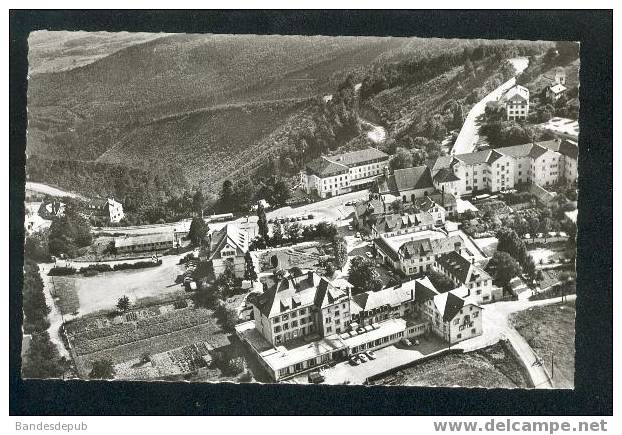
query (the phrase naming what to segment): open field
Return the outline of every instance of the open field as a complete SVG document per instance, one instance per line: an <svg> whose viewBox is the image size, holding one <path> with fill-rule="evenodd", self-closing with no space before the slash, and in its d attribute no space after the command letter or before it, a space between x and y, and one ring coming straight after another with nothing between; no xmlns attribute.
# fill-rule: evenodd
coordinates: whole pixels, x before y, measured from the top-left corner
<svg viewBox="0 0 622 435"><path fill-rule="evenodd" d="M153 298L169 299L174 296L184 294L184 290L179 284L175 284L175 278L185 270L183 265L178 265L179 256L166 256L161 257L163 265L151 268L98 273L96 276L88 277L77 275L62 277L50 277L53 283L52 288L58 298L57 304L65 315L77 312L82 315L104 310L110 310L114 309L119 298L125 295L129 297L132 303L140 302L146 298L153 300Z"/></svg>
<svg viewBox="0 0 622 435"><path fill-rule="evenodd" d="M391 385L458 387L507 388L527 388L527 379L521 368L520 364L514 357L504 342L500 342L491 346L475 351L462 354L449 354L403 370L392 376Z"/></svg>
<svg viewBox="0 0 622 435"><path fill-rule="evenodd" d="M564 304L560 303L544 306L538 306L513 314L510 319L513 325L529 344L537 355L541 358L547 371L551 375L551 362L553 357L553 385L558 388L574 388L575 336L575 321L576 313L574 300Z"/></svg>

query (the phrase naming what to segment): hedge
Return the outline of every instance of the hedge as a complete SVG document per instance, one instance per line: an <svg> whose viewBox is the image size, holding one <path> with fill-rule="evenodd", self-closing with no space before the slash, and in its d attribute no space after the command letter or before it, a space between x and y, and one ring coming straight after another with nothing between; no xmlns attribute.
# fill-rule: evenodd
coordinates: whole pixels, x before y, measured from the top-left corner
<svg viewBox="0 0 622 435"><path fill-rule="evenodd" d="M76 269L72 267L64 267L56 266L51 269L48 273L49 276L61 276L72 275L76 273Z"/></svg>

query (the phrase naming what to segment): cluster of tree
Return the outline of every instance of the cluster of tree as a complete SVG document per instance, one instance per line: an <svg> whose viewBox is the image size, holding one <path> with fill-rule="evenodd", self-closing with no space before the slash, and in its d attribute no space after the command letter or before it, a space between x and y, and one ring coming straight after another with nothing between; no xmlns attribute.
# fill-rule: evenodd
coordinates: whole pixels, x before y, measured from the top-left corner
<svg viewBox="0 0 622 435"><path fill-rule="evenodd" d="M497 232L496 236L498 240L497 252L506 252L519 263L523 270L532 281L536 278L536 268L532 257L528 253L524 242L517 234L514 230L507 228L503 228L498 231Z"/></svg>
<svg viewBox="0 0 622 435"><path fill-rule="evenodd" d="M205 222L202 217L194 217L191 222L190 228L189 229L188 238L191 242L192 246L198 247L204 245L209 230L209 226Z"/></svg>
<svg viewBox="0 0 622 435"><path fill-rule="evenodd" d="M22 360L22 373L25 378L57 378L64 374L69 367L68 361L60 355L56 346L51 341L47 331L50 325L48 318L49 310L45 300L43 283L40 276L38 266L32 258L25 257L23 280L23 305L24 321L23 326L25 334L30 334L30 345Z"/></svg>
<svg viewBox="0 0 622 435"><path fill-rule="evenodd" d="M522 269L519 263L508 253L504 251L496 251L492 258L490 260L487 267L490 270L494 270L494 280L496 284L502 287L507 288L511 279L521 274L522 273Z"/></svg>
<svg viewBox="0 0 622 435"><path fill-rule="evenodd" d="M388 150L393 155L390 161L391 168L396 169L402 169L415 166L421 166L429 159L434 159L443 154L440 141L420 136L413 137L406 135L398 139L393 143L395 147Z"/></svg>
<svg viewBox="0 0 622 435"><path fill-rule="evenodd" d="M434 270L426 271L426 275L430 280L434 286L440 293L444 293L454 289L456 286L454 282L449 278L445 275Z"/></svg>
<svg viewBox="0 0 622 435"><path fill-rule="evenodd" d="M274 175L259 180L255 182L249 178L240 178L234 183L229 180L224 180L216 205L217 212L228 213L248 212L252 205L264 200L273 207L280 207L285 205L290 196L290 190L287 184L283 178Z"/></svg>
<svg viewBox="0 0 622 435"><path fill-rule="evenodd" d="M258 223L259 229L259 236L254 239L251 244L251 249L264 249L269 246L274 247L280 246L286 242L291 243L321 239L332 240L337 236L337 229L335 225L327 222L321 222L316 225L301 225L297 222L288 223L282 224L274 223L272 233L270 236L268 226L263 209L258 210L259 219Z"/></svg>
<svg viewBox="0 0 622 435"><path fill-rule="evenodd" d="M480 129L480 133L486 136L488 143L494 148L523 144L535 141L549 140L555 137L547 131L542 131L529 125L521 124L515 121L496 120L494 121L488 121L483 124Z"/></svg>
<svg viewBox="0 0 622 435"><path fill-rule="evenodd" d="M310 106L306 111L298 126L289 133L287 140L287 150L280 154L277 167L285 174L292 175L303 167L305 163L340 147L353 138L361 134L362 130L359 115L358 99L354 89L354 78L350 74L327 101L320 97L312 101Z"/></svg>
<svg viewBox="0 0 622 435"><path fill-rule="evenodd" d="M377 291L382 289L384 285L377 271L376 271L374 263L369 259L358 255L351 260L348 280L353 286L353 294L362 293L368 291Z"/></svg>
<svg viewBox="0 0 622 435"><path fill-rule="evenodd" d="M41 182L69 190L76 191L90 197L113 197L123 204L126 218L124 223L132 224L155 223L159 221L170 221L178 219L180 216L187 217L195 210L194 193L191 192L180 168L168 164L152 165L142 170L121 165L84 161L48 159L37 155L32 155L27 159L26 168L30 180ZM94 224L100 224L98 218L94 217Z"/></svg>
<svg viewBox="0 0 622 435"><path fill-rule="evenodd" d="M92 243L92 239L91 228L89 223L78 210L77 204L72 201L68 200L65 205L65 210L64 215L55 217L50 226L48 237L48 245L49 253L56 256L63 254L70 257L76 256L79 249L88 246Z"/></svg>
<svg viewBox="0 0 622 435"><path fill-rule="evenodd" d="M549 48L545 54L543 59L544 63L550 66L555 65L565 65L579 58L580 47L578 43L570 41L557 41L554 47Z"/></svg>
<svg viewBox="0 0 622 435"><path fill-rule="evenodd" d="M405 86L423 83L456 67L464 65L464 74L467 76L475 74L474 64L486 60L492 63L498 63L504 59L520 55L532 54L539 51L538 47L513 44L487 44L483 43L475 47L469 47L459 48L435 55L423 55L419 57L399 62L387 63L375 68L363 79L361 89L361 98L368 99L386 89L398 86Z"/></svg>
<svg viewBox="0 0 622 435"><path fill-rule="evenodd" d="M48 237L49 233L49 229L43 229L27 236L25 240L24 249L24 255L29 258L38 263L43 263L50 262L51 258L48 247L49 241Z"/></svg>

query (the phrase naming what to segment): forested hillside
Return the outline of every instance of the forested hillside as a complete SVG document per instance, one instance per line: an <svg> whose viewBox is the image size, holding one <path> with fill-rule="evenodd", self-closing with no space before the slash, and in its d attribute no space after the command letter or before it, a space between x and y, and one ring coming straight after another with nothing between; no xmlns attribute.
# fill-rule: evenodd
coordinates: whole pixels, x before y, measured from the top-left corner
<svg viewBox="0 0 622 435"><path fill-rule="evenodd" d="M201 186L206 191L219 192L225 178L252 177L256 174L290 176L320 154L366 145L363 118L388 127L389 139L385 149L406 134L437 141L452 121L444 113L455 111L447 96L461 89L467 100L474 89L485 88L495 74L502 74L503 57L544 52L548 43L404 38L362 38L194 35L172 35L134 44L79 68L31 76L28 89L29 121L27 151L38 170L30 175L40 181L89 193L105 191L121 198L128 194L118 182L107 180L114 171L142 180L156 168L164 168L183 184ZM438 129L433 116L443 112L443 129ZM50 168L60 168L62 177ZM42 158L55 160L47 165Z"/></svg>

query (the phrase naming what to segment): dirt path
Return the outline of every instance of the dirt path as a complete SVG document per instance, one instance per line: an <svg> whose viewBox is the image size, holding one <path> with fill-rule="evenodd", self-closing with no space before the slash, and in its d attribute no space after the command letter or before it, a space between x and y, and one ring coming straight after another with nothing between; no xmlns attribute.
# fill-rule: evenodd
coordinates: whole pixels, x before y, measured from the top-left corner
<svg viewBox="0 0 622 435"><path fill-rule="evenodd" d="M46 303L50 309L50 313L47 315L50 322L50 326L48 330L51 342L54 343L58 350L60 355L69 358L71 357L64 345L60 332L60 328L63 323L63 318L58 307L56 305L52 296L52 277L48 276L47 274L52 265L40 264L39 267L41 277L44 284L44 292Z"/></svg>

